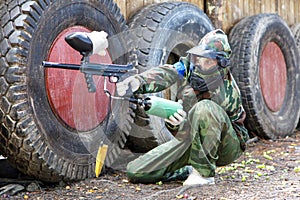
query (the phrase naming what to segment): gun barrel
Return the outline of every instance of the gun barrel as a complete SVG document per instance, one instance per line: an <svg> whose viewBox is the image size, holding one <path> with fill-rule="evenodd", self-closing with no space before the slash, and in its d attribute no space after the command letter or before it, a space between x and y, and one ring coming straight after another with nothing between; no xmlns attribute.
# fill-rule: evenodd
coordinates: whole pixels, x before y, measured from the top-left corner
<svg viewBox="0 0 300 200"><path fill-rule="evenodd" d="M132 68L133 70L133 65L129 64L129 65L108 64L99 64L89 63L81 66L80 70L85 73L96 75L109 76L114 76L123 74L129 72Z"/></svg>
<svg viewBox="0 0 300 200"><path fill-rule="evenodd" d="M132 64L125 65L111 64L102 64L86 63L82 65L74 64L68 64L52 62L44 61L43 60L42 65L43 67L48 68L55 68L73 70L79 70L85 73L87 73L95 75L105 75L105 74L109 75L110 73L112 74L121 73L125 73L134 68Z"/></svg>
<svg viewBox="0 0 300 200"><path fill-rule="evenodd" d="M80 70L81 65L75 64L69 64L57 63L53 62L43 61L42 64L43 67L48 68L57 68L61 69L76 70Z"/></svg>
<svg viewBox="0 0 300 200"><path fill-rule="evenodd" d="M137 70L133 70L133 65L131 64L126 65L110 64L99 64L86 62L82 61L81 65L75 64L56 63L54 62L43 61L41 65L45 68L54 68L72 70L76 70L81 72L84 73L87 85L89 92L95 92L96 88L92 76L95 75L105 76L112 77L117 77L117 80L109 81L113 82L117 82L119 81L121 76L125 75L127 75L123 77L137 73Z"/></svg>

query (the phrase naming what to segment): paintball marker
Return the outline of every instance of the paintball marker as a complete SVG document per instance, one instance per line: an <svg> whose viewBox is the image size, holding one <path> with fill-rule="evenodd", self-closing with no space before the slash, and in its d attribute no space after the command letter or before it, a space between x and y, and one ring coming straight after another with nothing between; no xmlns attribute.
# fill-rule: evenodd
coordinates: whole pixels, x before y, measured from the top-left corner
<svg viewBox="0 0 300 200"><path fill-rule="evenodd" d="M96 88L92 76L95 75L105 76L110 78L109 80L114 83L119 81L121 76L130 76L137 73L136 69L134 69L132 64L125 65L111 64L97 64L89 62L89 56L93 53L94 45L92 41L85 32L76 32L66 36L65 41L74 49L78 51L82 55L81 64L67 64L43 61L42 66L45 68L56 68L72 70L79 70L84 74L89 92L95 92ZM106 88L106 80L105 78L104 87L104 92L112 98L117 99L128 100L129 102L141 105L145 110L147 114L158 116L162 118L169 118L173 114L179 109L182 109L182 105L180 103L173 101L154 96L150 96L145 98L127 97L120 97L112 96Z"/></svg>
<svg viewBox="0 0 300 200"><path fill-rule="evenodd" d="M93 42L89 38L86 33L82 32L75 32L65 37L65 41L74 49L78 51L82 55L81 64L68 64L43 61L42 66L46 68L56 68L72 70L78 70L84 73L85 78L89 92L95 92L96 88L92 76L94 75L107 76L111 82L118 82L121 76L128 76L132 75L136 73L136 69L134 69L132 64L125 65L113 64L98 64L89 62L89 58L93 51Z"/></svg>

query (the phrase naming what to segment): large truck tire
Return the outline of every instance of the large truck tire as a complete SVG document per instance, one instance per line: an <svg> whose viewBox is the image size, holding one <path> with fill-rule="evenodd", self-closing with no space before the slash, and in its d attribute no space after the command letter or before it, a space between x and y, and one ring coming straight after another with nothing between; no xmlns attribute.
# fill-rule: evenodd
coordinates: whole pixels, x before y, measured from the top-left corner
<svg viewBox="0 0 300 200"><path fill-rule="evenodd" d="M133 54L136 59L137 67L140 73L141 72L166 63L173 64L178 61L181 56L186 56L186 51L198 43L205 34L213 29L212 23L205 13L196 6L189 3L177 2L163 2L165 3L153 4L145 7L138 12L128 20L129 32L132 42L132 48L136 50ZM133 123L131 132L127 144L133 143L130 147L133 151L144 152L149 150L173 138L173 136L166 128L162 119L154 116L150 116L150 124L147 126L139 126ZM176 85L174 88L167 93L156 93L157 96L173 99L172 97L176 96Z"/></svg>
<svg viewBox="0 0 300 200"><path fill-rule="evenodd" d="M125 136L116 134L120 128L126 132L126 121L122 124L110 123L113 119L108 110L109 98L103 94L103 77L94 77L98 91L93 94L88 93L83 76L80 72L63 71L54 69L44 69L41 65L43 60L68 63L73 62L79 63L81 58L79 53L67 46L63 37L74 31L107 31L109 38L113 38L108 49L107 57L98 57L92 58L100 62L125 64L126 60L125 56L119 55L122 50L126 53L125 42L115 36L128 28L124 18L116 4L111 0L100 0L96 1L78 0L50 1L46 0L28 1L11 0L2 2L0 42L1 57L0 62L0 94L1 100L0 111L1 115L0 152L7 157L9 162L20 171L26 174L48 182L55 182L61 180L77 180L94 177L95 156L100 142L109 144L109 154L107 160L113 159L114 146L124 146ZM120 104L118 113L127 112Z"/></svg>
<svg viewBox="0 0 300 200"><path fill-rule="evenodd" d="M231 58L233 74L241 91L243 104L247 114L245 123L248 129L255 135L265 138L269 138L273 139L293 134L299 118L299 104L300 106L299 89L299 55L294 37L290 29L280 16L275 14L258 14L243 19L234 26L230 32L229 38L233 53Z"/></svg>
<svg viewBox="0 0 300 200"><path fill-rule="evenodd" d="M291 30L294 36L296 43L296 45L298 49L299 57L300 55L300 23L298 23L294 24L291 28ZM300 128L300 120L298 120L297 129L298 131ZM299 109L300 111L300 108Z"/></svg>

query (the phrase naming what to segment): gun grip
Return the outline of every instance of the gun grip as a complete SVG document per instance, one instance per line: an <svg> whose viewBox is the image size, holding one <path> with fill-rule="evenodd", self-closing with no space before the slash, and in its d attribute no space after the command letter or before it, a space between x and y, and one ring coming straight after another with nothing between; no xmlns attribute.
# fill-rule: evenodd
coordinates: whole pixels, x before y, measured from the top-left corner
<svg viewBox="0 0 300 200"><path fill-rule="evenodd" d="M87 82L88 91L92 93L95 92L96 92L96 87L94 83L93 78L91 74L86 74L85 72L84 76L85 74L86 84Z"/></svg>

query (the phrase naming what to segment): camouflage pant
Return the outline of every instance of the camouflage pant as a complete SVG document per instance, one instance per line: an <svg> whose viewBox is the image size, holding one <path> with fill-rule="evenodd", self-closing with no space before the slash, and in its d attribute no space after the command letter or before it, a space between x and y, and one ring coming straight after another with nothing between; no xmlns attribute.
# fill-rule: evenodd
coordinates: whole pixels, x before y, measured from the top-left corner
<svg viewBox="0 0 300 200"><path fill-rule="evenodd" d="M162 180L166 180L180 169L183 170L186 165L192 165L203 177L211 177L215 175L215 170L216 166L221 166L229 164L239 157L243 152L240 146L240 142L228 116L224 110L220 106L213 102L208 100L202 100L194 105L192 109L190 110L186 121L176 136L176 138L161 145L153 149L147 153L134 160L127 165L127 175L132 182L152 183Z"/></svg>

